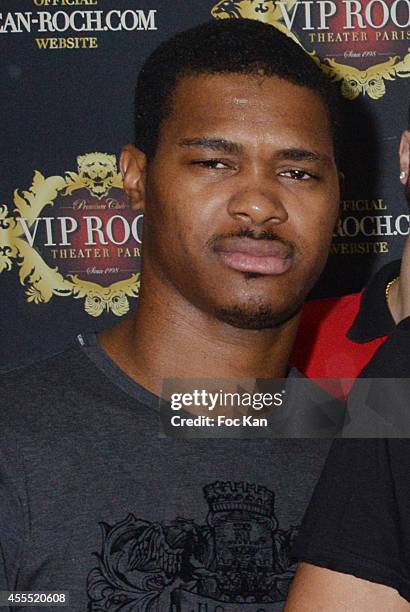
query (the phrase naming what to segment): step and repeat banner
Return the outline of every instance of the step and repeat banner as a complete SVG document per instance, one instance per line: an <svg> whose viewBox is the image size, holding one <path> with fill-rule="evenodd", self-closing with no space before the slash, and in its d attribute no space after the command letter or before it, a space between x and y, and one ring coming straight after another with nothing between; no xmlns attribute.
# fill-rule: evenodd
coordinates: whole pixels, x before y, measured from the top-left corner
<svg viewBox="0 0 410 612"><path fill-rule="evenodd" d="M410 98L410 0L305 0L301 1L245 0L51 0L0 0L1 94L0 234L1 338L0 367L10 367L59 350L80 331L99 330L111 325L135 308L138 300L142 218L141 211L132 210L123 192L118 163L121 146L133 140L133 93L137 74L145 58L161 41L180 31L208 20L248 18L262 20L286 33L305 49L338 86L343 96L346 117L342 161L346 179L341 218L335 234L327 268L312 297L328 297L358 291L378 268L399 256L410 229L410 219L399 180L398 150L401 132L407 127Z"/></svg>

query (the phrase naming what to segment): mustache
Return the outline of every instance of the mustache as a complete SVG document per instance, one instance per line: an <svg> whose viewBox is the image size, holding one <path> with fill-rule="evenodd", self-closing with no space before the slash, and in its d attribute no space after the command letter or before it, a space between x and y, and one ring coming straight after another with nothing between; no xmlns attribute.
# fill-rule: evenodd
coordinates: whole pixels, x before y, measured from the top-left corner
<svg viewBox="0 0 410 612"><path fill-rule="evenodd" d="M286 246L291 256L295 254L297 250L297 248L294 242L287 240L281 237L272 230L264 230L260 232L247 228L242 228L240 230L213 235L206 243L207 247L214 250L219 241L231 238L250 238L256 240L276 241L281 243Z"/></svg>

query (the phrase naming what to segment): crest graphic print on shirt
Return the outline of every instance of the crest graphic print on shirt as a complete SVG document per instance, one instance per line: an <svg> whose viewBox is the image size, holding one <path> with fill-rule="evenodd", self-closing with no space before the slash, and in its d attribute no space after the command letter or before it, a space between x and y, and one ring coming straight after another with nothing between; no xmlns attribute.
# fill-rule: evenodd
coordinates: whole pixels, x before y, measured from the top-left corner
<svg viewBox="0 0 410 612"><path fill-rule="evenodd" d="M204 486L203 492L210 509L205 524L196 524L192 519L178 518L168 524L147 521L130 514L126 519L112 526L102 522L103 538L101 554L97 554L99 564L88 575L89 611L154 612L232 612L243 609L249 612L269 612L273 603L284 601L296 567L289 553L298 528L280 529L274 510L274 493L264 486L246 482L217 482Z"/></svg>

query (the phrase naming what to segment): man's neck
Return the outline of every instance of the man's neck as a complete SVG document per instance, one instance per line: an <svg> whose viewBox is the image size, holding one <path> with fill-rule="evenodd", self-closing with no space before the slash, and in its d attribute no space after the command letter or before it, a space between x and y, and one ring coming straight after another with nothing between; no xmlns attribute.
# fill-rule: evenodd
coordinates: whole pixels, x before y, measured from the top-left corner
<svg viewBox="0 0 410 612"><path fill-rule="evenodd" d="M151 289L148 295L142 292L135 316L121 322L111 329L98 335L99 344L117 365L130 377L147 389L156 394L160 393L162 380L166 378L183 379L203 378L212 379L280 378L286 377L290 356L297 330L299 315L295 316L276 328L264 330L249 330L239 329L219 321L181 300L167 300Z"/></svg>

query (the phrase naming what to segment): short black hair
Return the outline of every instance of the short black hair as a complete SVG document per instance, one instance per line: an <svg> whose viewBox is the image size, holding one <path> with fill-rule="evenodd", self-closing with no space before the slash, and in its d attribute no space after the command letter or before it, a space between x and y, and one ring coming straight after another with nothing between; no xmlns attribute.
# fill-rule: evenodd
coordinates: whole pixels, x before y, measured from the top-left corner
<svg viewBox="0 0 410 612"><path fill-rule="evenodd" d="M154 158L161 123L168 115L172 107L172 94L180 77L204 74L254 74L261 71L267 76L277 76L297 85L313 90L321 97L329 113L333 134L333 140L336 159L338 155L339 110L338 96L333 85L318 66L298 44L272 26L255 20L241 19L214 20L180 33L160 45L145 61L138 78L135 99L135 143L150 159Z"/></svg>

